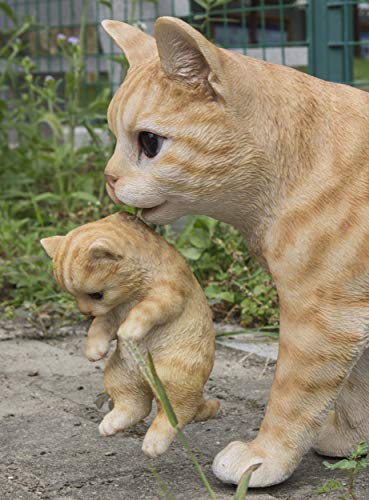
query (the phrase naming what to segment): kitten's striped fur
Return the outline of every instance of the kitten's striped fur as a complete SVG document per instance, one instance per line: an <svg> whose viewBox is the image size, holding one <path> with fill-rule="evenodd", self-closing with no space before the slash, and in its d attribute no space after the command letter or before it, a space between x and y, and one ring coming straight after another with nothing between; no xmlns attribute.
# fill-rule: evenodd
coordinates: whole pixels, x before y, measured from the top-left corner
<svg viewBox="0 0 369 500"><path fill-rule="evenodd" d="M151 222L166 223L188 213L205 214L232 224L242 232L250 248L272 275L277 286L281 307L280 347L276 373L266 414L258 435L251 443L235 442L219 453L214 462L214 473L224 481L237 483L244 470L260 460L263 464L252 476L250 486L265 486L281 482L293 472L305 452L315 443L320 452L331 455L346 455L353 443L362 439L369 441L369 351L368 347L369 301L369 94L346 86L324 82L286 67L282 67L217 48L184 22L173 18L160 18L155 25L155 41L142 34L143 45L139 45L140 32L119 22L104 21L104 28L127 55L130 65L128 76L112 100L108 114L109 123L117 139L117 147L106 168L109 193L113 200L144 208L144 217ZM138 138L143 130L165 137L161 150L151 159L142 154ZM336 410L327 418L328 410L334 402ZM137 46L146 48L136 53Z"/></svg>
<svg viewBox="0 0 369 500"><path fill-rule="evenodd" d="M136 339L143 353L149 350L153 357L157 371L169 396L181 427L193 420L204 420L216 414L220 404L215 400L204 401L202 392L213 366L214 359L215 337L210 310L203 291L182 256L162 238L136 219L124 213L119 213L74 229L65 236L55 236L41 241L53 261L54 275L60 286L76 297L79 308L85 314L95 316L88 333L86 353L89 360L96 361L107 354L112 340L118 336L118 347L107 363L104 374L105 389L114 402L114 409L106 415L99 428L102 435L107 436L127 428L144 418L150 413L153 394L136 366L131 361L124 345L124 338ZM156 456L166 451L176 434L158 401L158 413L146 435L143 446L144 452L150 456Z"/></svg>

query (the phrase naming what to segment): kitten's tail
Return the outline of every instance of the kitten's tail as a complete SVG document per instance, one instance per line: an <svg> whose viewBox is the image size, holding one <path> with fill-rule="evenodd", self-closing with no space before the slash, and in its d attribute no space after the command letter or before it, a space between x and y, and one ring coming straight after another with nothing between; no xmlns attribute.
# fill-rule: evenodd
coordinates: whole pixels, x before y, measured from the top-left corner
<svg viewBox="0 0 369 500"><path fill-rule="evenodd" d="M219 400L213 399L211 400L205 400L201 403L193 420L196 422L197 421L204 421L215 416L220 408L220 404Z"/></svg>

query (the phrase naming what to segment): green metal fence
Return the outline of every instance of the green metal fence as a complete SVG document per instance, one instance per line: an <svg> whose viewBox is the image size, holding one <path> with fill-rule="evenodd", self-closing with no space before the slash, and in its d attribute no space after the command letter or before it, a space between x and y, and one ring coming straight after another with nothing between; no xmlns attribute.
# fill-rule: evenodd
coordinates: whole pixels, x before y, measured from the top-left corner
<svg viewBox="0 0 369 500"><path fill-rule="evenodd" d="M106 17L133 23L140 22L148 32L152 32L155 19L162 15L172 15L183 19L199 29L210 39L220 46L258 58L295 67L325 79L342 82L366 88L369 84L369 2L358 0L146 0L90 0L87 21L85 45L86 49L86 89L91 92L109 83L114 89L119 85L121 78L121 66L113 60L119 52L103 32L99 22ZM35 60L39 73L57 75L64 74L66 67L58 48L57 37L60 32L67 37L78 36L80 19L84 0L8 0L8 4L20 16L32 16L38 25L27 34L24 41L29 55ZM5 16L0 17L0 34L11 28L11 20Z"/></svg>

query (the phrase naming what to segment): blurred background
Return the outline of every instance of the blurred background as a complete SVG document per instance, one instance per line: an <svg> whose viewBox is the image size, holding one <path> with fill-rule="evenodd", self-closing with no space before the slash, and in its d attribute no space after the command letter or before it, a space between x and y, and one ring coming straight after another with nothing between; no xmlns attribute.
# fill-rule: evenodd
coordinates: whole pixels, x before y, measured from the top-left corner
<svg viewBox="0 0 369 500"><path fill-rule="evenodd" d="M106 108L113 93L124 78L128 66L125 58L106 36L100 25L101 20L108 18L125 21L151 34L156 17L164 15L176 16L191 24L217 45L254 57L289 66L325 79L369 90L369 2L356 0L55 0L0 0L0 284L1 315L9 316L20 314L45 326L49 317L74 318L75 304L53 284L50 264L39 244L39 238L66 232L77 225L99 218L116 210L105 194L102 172L115 144L106 127ZM240 235L233 228L204 217L192 217L173 227L167 227L162 233L188 260L206 292L217 320L239 323L249 328L277 328L278 320L276 292L270 279L249 255Z"/></svg>

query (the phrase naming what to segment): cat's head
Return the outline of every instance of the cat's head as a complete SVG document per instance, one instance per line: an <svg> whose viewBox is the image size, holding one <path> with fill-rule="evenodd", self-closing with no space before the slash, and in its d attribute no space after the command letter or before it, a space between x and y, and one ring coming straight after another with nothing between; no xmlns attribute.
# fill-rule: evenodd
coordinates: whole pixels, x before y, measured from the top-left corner
<svg viewBox="0 0 369 500"><path fill-rule="evenodd" d="M232 96L229 89L229 79L226 75L227 65L233 64L233 57L209 42L197 31L185 23L175 18L161 18L156 21L154 38L129 25L116 21L103 21L103 27L125 54L130 64L128 75L112 100L108 112L109 125L117 139L115 151L105 170L109 195L117 203L122 203L144 209L143 218L154 223L166 223L188 213L216 214L223 196L228 196L241 181L238 170L243 146L247 146L252 157L252 142L245 131L241 137L236 133L237 119L232 111ZM245 155L245 149L242 153L243 162Z"/></svg>
<svg viewBox="0 0 369 500"><path fill-rule="evenodd" d="M54 236L42 239L41 243L48 255L52 258L54 275L57 282L61 287L75 297L79 308L82 313L91 316L99 316L107 313L118 305L131 299L138 289L140 276L132 260L125 258L122 254L122 237L117 237L114 227L109 228L107 223L101 232L101 223L97 222L78 227L65 236Z"/></svg>

